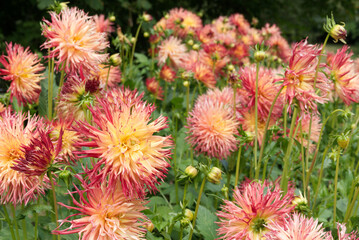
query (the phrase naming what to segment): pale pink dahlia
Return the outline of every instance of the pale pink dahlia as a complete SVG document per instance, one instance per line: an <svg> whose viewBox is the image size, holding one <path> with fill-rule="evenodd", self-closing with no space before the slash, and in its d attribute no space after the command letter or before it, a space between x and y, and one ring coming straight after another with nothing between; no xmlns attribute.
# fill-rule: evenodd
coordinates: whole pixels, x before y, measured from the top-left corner
<svg viewBox="0 0 359 240"><path fill-rule="evenodd" d="M339 240L359 240L359 233L356 231L354 231L350 233L346 233L346 228L345 224L337 223L338 239Z"/></svg>
<svg viewBox="0 0 359 240"><path fill-rule="evenodd" d="M234 199L233 201L224 200L224 205L222 205L222 211L218 212L217 215L221 221L218 222L219 228L217 232L222 236L218 239L237 240L260 240L264 239L264 235L269 232L274 222L279 224L284 223L285 215L291 212L293 208L291 205L293 198L293 190L290 190L285 196L282 192L278 184L272 184L266 181L262 183L255 181L250 182L246 181L238 188L237 186L233 193Z"/></svg>
<svg viewBox="0 0 359 240"><path fill-rule="evenodd" d="M4 80L11 81L10 87L8 90L11 94L10 96L12 101L14 95L18 102L23 104L30 103L34 103L38 101L39 97L41 91L40 82L44 77L40 72L44 70L44 68L40 62L40 60L36 54L30 52L29 48L24 49L21 45L9 43L10 44L6 44L6 49L7 55L2 55L0 58L0 62L3 66L3 68L0 68L0 75Z"/></svg>
<svg viewBox="0 0 359 240"><path fill-rule="evenodd" d="M182 60L185 55L186 51L186 46L182 43L180 39L176 38L177 37L170 36L170 37L166 39L159 45L158 58L158 63L161 65L166 63L167 59L169 59L172 65L173 64L176 68L180 65Z"/></svg>
<svg viewBox="0 0 359 240"><path fill-rule="evenodd" d="M83 189L79 189L75 186L76 190L73 192L69 192L75 206L68 206L60 202L59 205L79 212L68 216L66 219L58 221L61 223L59 228L64 224L68 223L72 224L68 228L61 230L56 229L52 232L55 234L71 234L78 233L80 240L121 240L125 239L132 240L136 240L145 239L147 217L141 211L146 210L145 204L142 200L131 198L127 198L119 183L114 189L109 189L105 181L94 184L78 177L82 184ZM72 221L67 219L80 216ZM78 195L75 198L74 194Z"/></svg>
<svg viewBox="0 0 359 240"><path fill-rule="evenodd" d="M50 12L51 17L51 21L44 20L43 33L47 40L42 46L50 51L49 58L55 58L57 68L60 70L64 69L68 73L82 70L85 72L98 71L98 65L106 61L107 55L103 53L106 48L109 44L106 39L106 33L97 32L97 28L95 22L86 14L83 11L76 8L64 8L58 15L54 12Z"/></svg>
<svg viewBox="0 0 359 240"><path fill-rule="evenodd" d="M102 14L98 15L95 15L92 17L96 25L96 28L97 32L101 33L105 33L108 35L110 35L112 31L113 33L115 30L113 26L114 24L109 19L105 19L105 16Z"/></svg>
<svg viewBox="0 0 359 240"><path fill-rule="evenodd" d="M138 96L136 91L133 92L121 89L123 93L112 91L103 99L98 98L99 105L89 109L93 117L93 126L86 122L83 122L75 129L89 139L80 144L83 146L91 147L91 149L79 151L80 157L94 157L99 159L89 174L94 182L102 182L108 179L110 187L121 186L125 195L130 197L135 196L143 198L148 190L153 193L157 190L156 185L158 181L163 179L168 170L169 165L168 160L170 158L172 142L169 136L163 137L156 134L161 130L167 127L167 118L162 116L151 122L151 115L156 108L141 100L142 96Z"/></svg>
<svg viewBox="0 0 359 240"><path fill-rule="evenodd" d="M189 133L188 140L196 152L206 154L211 157L215 157L219 159L224 159L228 157L230 153L236 150L238 141L235 136L237 133L238 123L235 119L233 111L233 107L223 102L218 101L208 95L207 97L200 97L197 101L193 109L189 114L187 121Z"/></svg>
<svg viewBox="0 0 359 240"><path fill-rule="evenodd" d="M312 218L308 218L295 212L292 216L288 215L284 222L272 222L269 228L270 232L267 234L265 239L272 240L332 240L331 235L324 230L323 224L319 224L317 218L316 220Z"/></svg>

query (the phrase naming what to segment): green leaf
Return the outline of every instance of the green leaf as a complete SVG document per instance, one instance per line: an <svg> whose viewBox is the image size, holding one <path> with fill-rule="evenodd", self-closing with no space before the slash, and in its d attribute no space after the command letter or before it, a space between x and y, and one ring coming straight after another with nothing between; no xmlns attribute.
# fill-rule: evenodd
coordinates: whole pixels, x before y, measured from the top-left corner
<svg viewBox="0 0 359 240"><path fill-rule="evenodd" d="M136 61L141 64L145 64L147 65L149 61L148 57L146 55L139 53L135 53L134 56L136 57Z"/></svg>
<svg viewBox="0 0 359 240"><path fill-rule="evenodd" d="M161 240L164 238L159 237L155 237L151 232L147 232L146 237L147 240Z"/></svg>
<svg viewBox="0 0 359 240"><path fill-rule="evenodd" d="M197 227L200 232L206 240L212 240L216 238L217 237L216 230L219 227L214 223L218 220L216 215L203 206L199 206L199 209L197 217Z"/></svg>

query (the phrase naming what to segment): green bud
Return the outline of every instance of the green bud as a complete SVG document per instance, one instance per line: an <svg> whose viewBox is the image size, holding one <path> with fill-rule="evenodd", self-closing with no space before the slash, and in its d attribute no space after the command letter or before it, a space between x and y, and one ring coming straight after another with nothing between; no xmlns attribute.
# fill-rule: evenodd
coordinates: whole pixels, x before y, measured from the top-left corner
<svg viewBox="0 0 359 240"><path fill-rule="evenodd" d="M187 175L192 179L196 177L198 173L198 171L195 167L191 166L188 166L185 170L186 175Z"/></svg>
<svg viewBox="0 0 359 240"><path fill-rule="evenodd" d="M208 174L207 177L208 181L215 184L219 184L221 179L222 179L221 175L221 171L220 169L216 167L212 167L212 168Z"/></svg>
<svg viewBox="0 0 359 240"><path fill-rule="evenodd" d="M71 172L66 169L62 171L61 171L59 175L59 177L62 181L63 180L67 187L69 187L69 186L72 182L72 176Z"/></svg>

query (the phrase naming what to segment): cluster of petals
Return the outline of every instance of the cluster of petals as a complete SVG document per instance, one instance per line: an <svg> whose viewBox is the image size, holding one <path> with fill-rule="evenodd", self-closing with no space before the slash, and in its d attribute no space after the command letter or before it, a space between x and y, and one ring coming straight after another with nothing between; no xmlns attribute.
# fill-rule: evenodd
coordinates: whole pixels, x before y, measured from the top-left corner
<svg viewBox="0 0 359 240"><path fill-rule="evenodd" d="M170 36L170 37L166 39L162 42L161 43L158 48L158 63L161 64L165 64L168 58L172 66L176 67L180 65L183 58L184 57L187 50L186 46L182 43L180 39L173 36Z"/></svg>
<svg viewBox="0 0 359 240"><path fill-rule="evenodd" d="M163 100L163 91L162 87L161 87L159 82L155 77L151 77L146 79L146 86L148 91L152 93L155 97L156 99Z"/></svg>
<svg viewBox="0 0 359 240"><path fill-rule="evenodd" d="M203 95L198 98L193 109L189 114L187 121L188 135L187 139L196 152L205 154L211 157L215 157L219 159L226 159L231 153L237 149L237 144L238 142L235 135L238 134L237 129L239 125L235 118L235 114L233 110L233 104L228 104L228 98L234 94L230 91L226 90L220 93L228 96L219 96L218 91L210 91L209 94ZM226 100L221 102L220 99Z"/></svg>
<svg viewBox="0 0 359 240"><path fill-rule="evenodd" d="M270 232L267 234L265 239L272 240L331 240L333 239L330 233L325 231L323 224L319 224L317 219L308 218L295 212L292 216L288 214L284 221L280 223L278 222L272 222L270 226L269 225Z"/></svg>
<svg viewBox="0 0 359 240"><path fill-rule="evenodd" d="M15 204L27 203L30 200L35 198L40 194L44 194L44 190L47 186L46 179L41 179L36 176L31 176L13 169L13 166L25 157L24 146L28 146L36 135L36 129L41 129L45 128L42 121L35 117L26 117L21 114L13 114L8 111L6 111L0 120L0 200L2 204L10 203ZM26 121L26 127L24 125Z"/></svg>
<svg viewBox="0 0 359 240"><path fill-rule="evenodd" d="M354 69L354 65L353 60L350 59L353 54L352 52L348 53L347 54L348 48L345 44L345 46L337 50L336 54L332 55L333 54L328 54L327 61L327 65L328 73L333 81L335 95L339 97L345 104L350 105L351 102L359 102L359 91L358 93L359 85L359 79Z"/></svg>
<svg viewBox="0 0 359 240"><path fill-rule="evenodd" d="M189 11L182 8L177 8L170 10L165 25L167 29L169 29L173 30L175 35L179 37L184 38L189 34L193 34L196 30L202 27L202 21L200 17L193 13Z"/></svg>
<svg viewBox="0 0 359 240"><path fill-rule="evenodd" d="M82 157L91 157L100 158L89 173L94 182L102 182L108 178L110 187L121 185L125 196L131 196L144 197L147 190L154 192L157 190L156 185L158 181L163 179L168 170L169 165L168 160L170 156L172 143L170 136L160 136L155 134L167 127L167 118L162 116L151 122L151 115L156 108L142 101L142 95L138 96L137 92L123 89L115 91L111 91L105 99L98 99L98 105L94 107L89 108L92 114L94 126L86 122L81 122L76 130L86 136L87 140L82 142L80 146L91 147L91 149L79 151L78 154Z"/></svg>
<svg viewBox="0 0 359 240"><path fill-rule="evenodd" d="M49 49L49 58L53 58L56 59L56 65L58 69L67 71L67 73L76 72L80 69L85 72L98 71L98 65L106 61L107 54L102 53L109 45L106 39L106 33L98 32L94 20L82 11L76 8L65 8L58 14L55 12L50 12L51 21L43 20L43 34L46 38L46 42L43 44L43 48Z"/></svg>
<svg viewBox="0 0 359 240"><path fill-rule="evenodd" d="M283 80L283 84L286 88L285 100L290 106L294 100L297 100L301 109L306 112L311 109L316 110L317 108L317 103L323 103L327 101L326 97L330 89L330 85L325 75L321 71L316 72L318 61L318 57L321 51L321 47L314 45L307 44L307 39L295 44L289 61L289 65L285 72L285 75ZM317 89L319 89L319 94L317 90Z"/></svg>
<svg viewBox="0 0 359 240"><path fill-rule="evenodd" d="M341 223L337 223L338 240L359 240L359 233L356 231L354 231L350 233L346 233L346 225Z"/></svg>
<svg viewBox="0 0 359 240"><path fill-rule="evenodd" d="M101 33L105 33L109 35L110 33L115 31L114 26L113 28L113 24L108 18L107 20L103 14L99 14L101 15L95 15L94 14L93 19L96 25L96 28L97 32Z"/></svg>
<svg viewBox="0 0 359 240"><path fill-rule="evenodd" d="M222 236L218 239L226 239L230 240L241 239L249 240L256 239L264 239L263 236L269 232L274 223L283 224L285 221L285 215L291 212L293 208L292 203L294 191L291 187L287 194L283 194L278 184L276 183L253 181L251 182L247 180L234 190L233 197L234 197L233 201L225 200L223 205L221 206L222 210L217 213L220 221L218 223L219 227L217 233Z"/></svg>
<svg viewBox="0 0 359 240"><path fill-rule="evenodd" d="M93 183L88 180L85 180L78 177L81 182L82 190L74 185L76 190L69 193L72 199L74 206L68 206L62 203L58 205L77 211L77 213L70 215L66 219L58 221L61 223L59 228L53 231L54 234L59 234L64 235L69 234L78 233L81 240L93 239L102 240L118 240L125 239L134 240L145 239L146 228L144 228L147 218L141 211L146 210L145 202L139 199L129 198L125 195L120 185L116 183L116 187L111 190L107 189L107 181L101 182ZM59 229L62 225L67 223L71 223L69 227L63 230ZM78 217L75 219L70 219L74 217Z"/></svg>
<svg viewBox="0 0 359 240"><path fill-rule="evenodd" d="M11 98L16 97L17 101L24 104L29 103L33 103L38 102L39 96L41 91L40 82L44 78L41 72L45 69L40 62L40 60L36 54L32 53L28 48L24 49L21 45L9 43L6 45L6 49L7 55L2 55L0 58L0 62L4 68L0 68L0 75L4 80L11 81L9 89L7 90L11 92Z"/></svg>

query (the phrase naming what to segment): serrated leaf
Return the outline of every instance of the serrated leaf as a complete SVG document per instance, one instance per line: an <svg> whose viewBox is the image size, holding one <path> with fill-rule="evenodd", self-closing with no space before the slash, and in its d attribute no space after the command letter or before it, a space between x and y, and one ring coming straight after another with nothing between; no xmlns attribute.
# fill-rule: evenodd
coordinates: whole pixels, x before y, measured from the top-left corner
<svg viewBox="0 0 359 240"><path fill-rule="evenodd" d="M214 223L218 220L216 215L203 206L199 206L199 209L197 217L197 222L196 226L201 234L203 235L204 239L208 240L212 240L216 238L217 237L216 230L219 227Z"/></svg>

